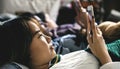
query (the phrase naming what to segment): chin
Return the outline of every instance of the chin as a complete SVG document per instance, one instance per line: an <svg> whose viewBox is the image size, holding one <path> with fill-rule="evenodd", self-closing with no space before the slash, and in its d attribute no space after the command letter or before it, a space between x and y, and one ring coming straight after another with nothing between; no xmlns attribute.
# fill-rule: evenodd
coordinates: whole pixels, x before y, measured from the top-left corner
<svg viewBox="0 0 120 69"><path fill-rule="evenodd" d="M56 55L56 54L55 50L53 50L51 55L53 59Z"/></svg>

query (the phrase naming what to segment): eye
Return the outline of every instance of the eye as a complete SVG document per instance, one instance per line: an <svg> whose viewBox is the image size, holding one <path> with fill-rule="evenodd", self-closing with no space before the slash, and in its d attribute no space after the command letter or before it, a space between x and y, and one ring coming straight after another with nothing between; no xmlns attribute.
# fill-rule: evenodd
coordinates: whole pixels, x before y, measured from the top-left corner
<svg viewBox="0 0 120 69"><path fill-rule="evenodd" d="M51 37L47 36L43 34L41 34L37 37L40 38L38 39L43 38L49 43L51 42Z"/></svg>

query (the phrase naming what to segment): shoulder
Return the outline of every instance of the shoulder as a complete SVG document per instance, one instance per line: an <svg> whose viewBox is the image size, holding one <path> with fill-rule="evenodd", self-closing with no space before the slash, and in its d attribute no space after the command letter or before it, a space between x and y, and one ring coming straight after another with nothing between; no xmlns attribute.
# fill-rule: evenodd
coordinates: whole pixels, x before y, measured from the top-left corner
<svg viewBox="0 0 120 69"><path fill-rule="evenodd" d="M0 68L1 69L29 69L29 68L25 66L15 62L10 62L12 63L8 63L6 64L1 67Z"/></svg>

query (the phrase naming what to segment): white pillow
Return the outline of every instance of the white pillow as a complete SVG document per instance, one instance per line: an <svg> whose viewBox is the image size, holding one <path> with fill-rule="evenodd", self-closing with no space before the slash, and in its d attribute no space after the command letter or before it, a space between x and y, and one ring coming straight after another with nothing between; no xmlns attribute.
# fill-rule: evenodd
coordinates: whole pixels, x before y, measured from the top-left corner
<svg viewBox="0 0 120 69"><path fill-rule="evenodd" d="M51 17L55 16L56 18L60 5L60 0L0 0L0 13L10 13L14 14L16 12L22 12L20 11L25 12L23 11L28 12L35 13L44 12L49 14L50 16ZM55 20L55 18L53 18L51 19Z"/></svg>

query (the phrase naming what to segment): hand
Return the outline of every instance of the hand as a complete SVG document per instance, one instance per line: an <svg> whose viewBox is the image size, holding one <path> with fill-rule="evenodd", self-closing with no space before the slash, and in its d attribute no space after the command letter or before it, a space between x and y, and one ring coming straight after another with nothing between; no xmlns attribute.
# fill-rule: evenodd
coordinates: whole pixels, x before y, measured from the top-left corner
<svg viewBox="0 0 120 69"><path fill-rule="evenodd" d="M72 3L73 6L76 12L77 16L75 17L76 21L82 28L86 28L87 26L87 22L88 18L87 20L88 14L89 13L87 13L85 8L83 8L79 0L74 0Z"/></svg>
<svg viewBox="0 0 120 69"><path fill-rule="evenodd" d="M91 26L90 26L90 22L87 23L87 39L89 44L89 47L91 49L92 52L100 61L102 64L104 64L109 62L112 62L111 57L110 57L104 40L102 35L102 33L99 28L95 25L95 18L92 18ZM90 31L92 31L92 34L90 34ZM91 30L90 30L91 29Z"/></svg>

